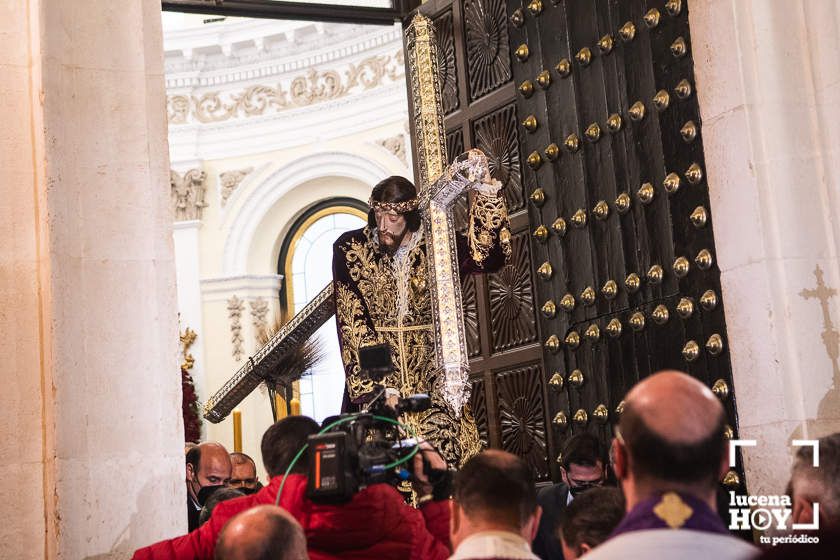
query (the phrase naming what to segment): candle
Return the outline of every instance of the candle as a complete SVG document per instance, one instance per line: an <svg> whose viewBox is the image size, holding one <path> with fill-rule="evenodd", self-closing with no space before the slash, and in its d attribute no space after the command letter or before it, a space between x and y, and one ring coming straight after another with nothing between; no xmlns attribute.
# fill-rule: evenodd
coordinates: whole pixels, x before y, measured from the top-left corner
<svg viewBox="0 0 840 560"><path fill-rule="evenodd" d="M275 392L274 398L275 404L275 421L278 421L287 416L287 406L285 400L280 392Z"/></svg>
<svg viewBox="0 0 840 560"><path fill-rule="evenodd" d="M233 442L234 452L242 453L242 417L240 409L233 409Z"/></svg>
<svg viewBox="0 0 840 560"><path fill-rule="evenodd" d="M293 397L290 402L291 411L291 415L300 415L301 410L301 406L300 401L297 397Z"/></svg>

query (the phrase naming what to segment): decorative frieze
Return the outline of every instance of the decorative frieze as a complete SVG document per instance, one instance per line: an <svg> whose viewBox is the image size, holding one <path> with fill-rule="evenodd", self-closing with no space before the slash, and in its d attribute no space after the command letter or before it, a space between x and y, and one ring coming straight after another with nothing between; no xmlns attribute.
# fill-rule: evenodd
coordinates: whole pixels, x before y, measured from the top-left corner
<svg viewBox="0 0 840 560"><path fill-rule="evenodd" d="M243 89L226 91L208 91L198 95L176 94L167 96L167 111L170 125L220 122L233 119L260 116L332 100L404 80L404 67L403 52L401 48L395 54L370 56L357 63L352 63L343 69L310 70L306 73L275 85L251 85Z"/></svg>

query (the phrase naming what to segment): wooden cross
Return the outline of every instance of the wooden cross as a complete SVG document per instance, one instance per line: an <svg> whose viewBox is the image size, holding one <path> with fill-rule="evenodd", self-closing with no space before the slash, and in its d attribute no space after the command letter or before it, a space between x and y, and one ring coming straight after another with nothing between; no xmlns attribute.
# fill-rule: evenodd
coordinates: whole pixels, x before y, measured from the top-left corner
<svg viewBox="0 0 840 560"><path fill-rule="evenodd" d="M417 148L420 198L429 262L430 287L435 331L435 349L436 367L442 372L437 389L457 417L470 396L469 365L464 324L460 282L456 251L456 234L453 219L453 205L458 196L487 171L488 164L485 155L476 149L458 157L452 165L446 166L447 153L434 22L421 14L416 14L405 32L408 70L411 87L414 129Z"/></svg>

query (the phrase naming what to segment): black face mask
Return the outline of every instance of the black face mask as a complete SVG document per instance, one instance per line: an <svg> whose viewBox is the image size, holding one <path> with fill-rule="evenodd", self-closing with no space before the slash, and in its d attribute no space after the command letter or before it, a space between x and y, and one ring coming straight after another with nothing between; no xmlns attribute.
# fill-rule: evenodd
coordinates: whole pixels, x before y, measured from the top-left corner
<svg viewBox="0 0 840 560"><path fill-rule="evenodd" d="M202 486L198 492L196 500L202 508L208 498L219 489L223 487L223 485L213 485L211 486Z"/></svg>
<svg viewBox="0 0 840 560"><path fill-rule="evenodd" d="M595 480L597 481L581 482L576 483L576 486L570 486L569 491L573 497L577 497L582 493L592 488L598 487L603 485L603 481L599 480Z"/></svg>

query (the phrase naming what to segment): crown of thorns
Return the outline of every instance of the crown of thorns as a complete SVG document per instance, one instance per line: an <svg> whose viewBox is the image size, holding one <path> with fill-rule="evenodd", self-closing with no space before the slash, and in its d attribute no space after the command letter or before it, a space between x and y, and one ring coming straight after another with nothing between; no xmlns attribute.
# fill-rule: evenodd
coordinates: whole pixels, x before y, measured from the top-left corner
<svg viewBox="0 0 840 560"><path fill-rule="evenodd" d="M369 206L375 211L379 210L389 212L395 212L401 214L417 210L419 203L418 198L414 198L401 202L387 202L375 201L371 199L368 202Z"/></svg>

